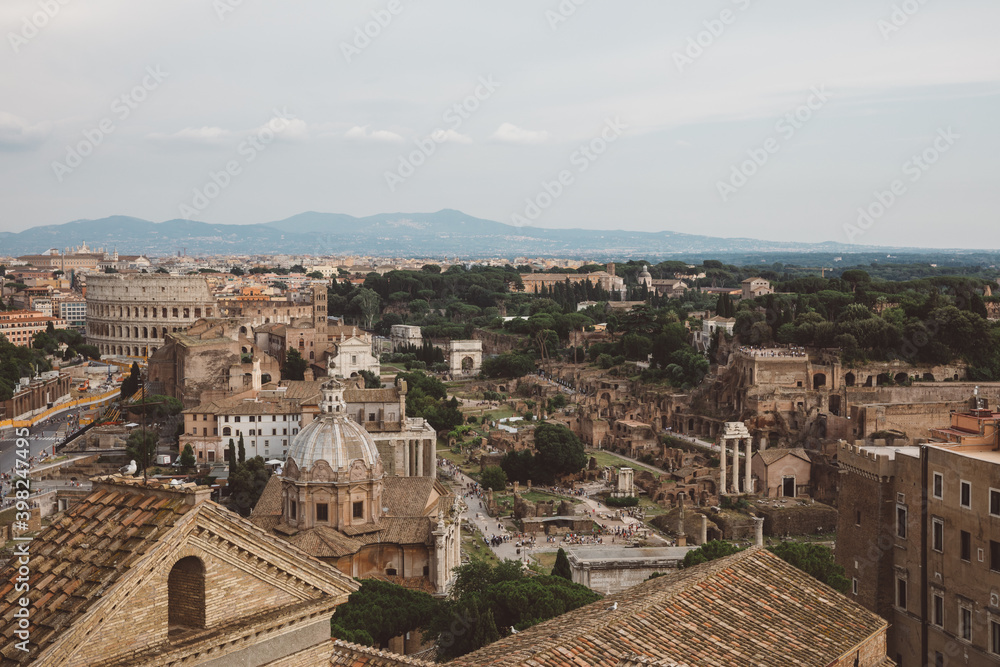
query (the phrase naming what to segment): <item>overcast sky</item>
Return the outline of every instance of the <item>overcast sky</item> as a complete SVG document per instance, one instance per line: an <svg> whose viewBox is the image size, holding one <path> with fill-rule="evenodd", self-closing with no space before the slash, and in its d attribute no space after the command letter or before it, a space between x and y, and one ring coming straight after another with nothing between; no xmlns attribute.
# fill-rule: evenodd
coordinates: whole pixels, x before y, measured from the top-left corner
<svg viewBox="0 0 1000 667"><path fill-rule="evenodd" d="M769 239L951 247L1000 247L1000 38L1000 4L987 0L837 0L669 0L614 2L609 0L393 1L364 2L229 0L3 0L0 7L0 232L118 214L158 221L184 217L218 223L259 223L312 210L356 215L453 209L501 222L542 226L663 230Z"/></svg>

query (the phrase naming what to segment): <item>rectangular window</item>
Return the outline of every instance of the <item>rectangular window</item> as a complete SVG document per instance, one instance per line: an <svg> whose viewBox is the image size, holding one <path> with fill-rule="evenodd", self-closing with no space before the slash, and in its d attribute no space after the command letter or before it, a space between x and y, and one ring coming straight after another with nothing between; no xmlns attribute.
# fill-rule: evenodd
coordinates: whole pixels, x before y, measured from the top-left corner
<svg viewBox="0 0 1000 667"><path fill-rule="evenodd" d="M936 471L933 475L932 492L932 496L937 499L943 499L943 474Z"/></svg>
<svg viewBox="0 0 1000 667"><path fill-rule="evenodd" d="M960 558L964 561L971 562L971 534L964 530L960 532Z"/></svg>
<svg viewBox="0 0 1000 667"><path fill-rule="evenodd" d="M316 508L316 521L328 521L328 503L317 503Z"/></svg>
<svg viewBox="0 0 1000 667"><path fill-rule="evenodd" d="M942 519L934 518L932 521L932 550L943 553L944 543L944 523Z"/></svg>
<svg viewBox="0 0 1000 667"><path fill-rule="evenodd" d="M1000 542L990 540L990 570L1000 572Z"/></svg>
<svg viewBox="0 0 1000 667"><path fill-rule="evenodd" d="M896 531L897 537L905 539L907 534L907 511L906 507L897 505L896 522Z"/></svg>
<svg viewBox="0 0 1000 667"><path fill-rule="evenodd" d="M940 652L935 652L934 667L944 667L945 663L944 662L944 655Z"/></svg>
<svg viewBox="0 0 1000 667"><path fill-rule="evenodd" d="M856 526L860 526L861 524L861 511L857 509L856 514Z"/></svg>
<svg viewBox="0 0 1000 667"><path fill-rule="evenodd" d="M360 519L364 518L364 501L357 501L353 503L353 518Z"/></svg>
<svg viewBox="0 0 1000 667"><path fill-rule="evenodd" d="M967 641L971 641L972 627L972 614L970 609L966 607L960 607L960 623L959 634L962 639Z"/></svg>
<svg viewBox="0 0 1000 667"><path fill-rule="evenodd" d="M971 508L971 483L966 481L960 481L960 505L964 508Z"/></svg>
<svg viewBox="0 0 1000 667"><path fill-rule="evenodd" d="M989 513L993 516L1000 516L1000 490L994 489L990 489L989 496Z"/></svg>
<svg viewBox="0 0 1000 667"><path fill-rule="evenodd" d="M940 628L944 626L944 596L935 592L932 596L932 623Z"/></svg>
<svg viewBox="0 0 1000 667"><path fill-rule="evenodd" d="M990 619L990 652L994 654L1000 655L1000 622Z"/></svg>
<svg viewBox="0 0 1000 667"><path fill-rule="evenodd" d="M896 605L905 611L907 607L907 581L901 578L897 578L896 583Z"/></svg>
<svg viewBox="0 0 1000 667"><path fill-rule="evenodd" d="M857 578L853 578L852 581L852 591L854 595L857 595L859 591L859 583Z"/></svg>
<svg viewBox="0 0 1000 667"><path fill-rule="evenodd" d="M297 503L293 501L290 504L290 515L292 519L295 519L297 514Z"/></svg>

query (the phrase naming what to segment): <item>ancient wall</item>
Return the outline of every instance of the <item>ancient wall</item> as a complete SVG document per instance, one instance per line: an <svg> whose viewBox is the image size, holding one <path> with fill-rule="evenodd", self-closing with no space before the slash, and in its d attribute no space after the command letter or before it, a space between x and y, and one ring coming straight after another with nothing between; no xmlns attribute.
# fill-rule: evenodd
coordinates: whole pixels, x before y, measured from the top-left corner
<svg viewBox="0 0 1000 667"><path fill-rule="evenodd" d="M764 535L779 537L797 535L832 534L836 532L838 519L838 511L832 507L818 503L786 507L770 507L761 503L755 506L758 513L764 517Z"/></svg>
<svg viewBox="0 0 1000 667"><path fill-rule="evenodd" d="M526 342L527 338L477 328L472 332L472 339L482 341L482 353L488 355L494 355L512 351L518 349Z"/></svg>

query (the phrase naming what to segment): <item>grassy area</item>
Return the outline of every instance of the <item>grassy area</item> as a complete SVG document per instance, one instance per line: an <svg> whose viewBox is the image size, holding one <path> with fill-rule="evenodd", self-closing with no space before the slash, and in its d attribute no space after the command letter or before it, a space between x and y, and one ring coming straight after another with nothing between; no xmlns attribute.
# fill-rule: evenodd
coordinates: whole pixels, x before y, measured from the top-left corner
<svg viewBox="0 0 1000 667"><path fill-rule="evenodd" d="M639 506L643 511L647 520L658 515L668 513L668 509L658 505L646 496L639 496Z"/></svg>
<svg viewBox="0 0 1000 667"><path fill-rule="evenodd" d="M463 533L462 542L462 550L463 556L468 556L471 561L478 561L485 562L492 566L499 564L499 561L491 549L485 545L480 537L466 534Z"/></svg>
<svg viewBox="0 0 1000 667"><path fill-rule="evenodd" d="M533 491L528 491L530 492L520 493L521 497L532 502L545 502L552 500L559 502L563 500L569 500L574 503L579 504L581 500L555 495L543 492Z"/></svg>
<svg viewBox="0 0 1000 667"><path fill-rule="evenodd" d="M516 414L513 409L506 405L499 407L477 406L467 406L463 405L460 409L465 416L474 415L478 417L487 414L489 414L493 420L514 416Z"/></svg>
<svg viewBox="0 0 1000 667"><path fill-rule="evenodd" d="M554 566L557 555L557 552L542 552L538 553L534 553L532 557L537 563L542 571L546 574L549 574Z"/></svg>
<svg viewBox="0 0 1000 667"><path fill-rule="evenodd" d="M639 466L635 463L627 460L605 451L601 450L588 450L586 453L588 457L592 457L596 459L597 465L601 467L606 466L616 466L629 467L640 470L646 470L645 467ZM655 478L659 478L659 473L653 473ZM649 466L651 467L655 469L655 466Z"/></svg>

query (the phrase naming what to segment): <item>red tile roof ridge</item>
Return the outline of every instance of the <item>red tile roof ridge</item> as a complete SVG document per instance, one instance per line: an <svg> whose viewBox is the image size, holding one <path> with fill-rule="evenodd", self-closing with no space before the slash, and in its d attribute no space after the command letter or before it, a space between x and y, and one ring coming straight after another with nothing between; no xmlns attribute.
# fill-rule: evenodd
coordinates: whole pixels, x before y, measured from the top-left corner
<svg viewBox="0 0 1000 667"><path fill-rule="evenodd" d="M435 663L409 657L349 642L339 639L333 639L333 643L334 647L348 650L354 653L383 658L395 661L398 665L411 665L415 667L432 667L438 663ZM335 651L334 656L337 655Z"/></svg>

